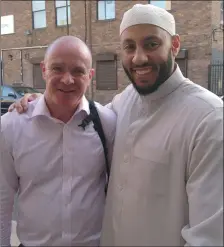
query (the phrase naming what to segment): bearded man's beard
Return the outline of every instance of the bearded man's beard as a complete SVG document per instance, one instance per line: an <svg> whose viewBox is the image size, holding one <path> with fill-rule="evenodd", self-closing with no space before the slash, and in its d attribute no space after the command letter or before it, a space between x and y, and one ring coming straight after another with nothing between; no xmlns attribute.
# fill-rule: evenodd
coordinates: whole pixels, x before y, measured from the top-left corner
<svg viewBox="0 0 224 247"><path fill-rule="evenodd" d="M156 91L159 87L162 84L171 76L172 72L173 63L172 58L172 54L171 49L168 55L167 61L162 63L158 65L147 63L140 65L142 66L135 67L137 68L152 67L152 71L158 72L157 73L158 75L153 85L146 85L148 84L147 81L146 81L144 86L140 86L136 84L134 79L133 77L127 68L123 65L124 70L126 74L136 90L140 95L147 95L152 93Z"/></svg>

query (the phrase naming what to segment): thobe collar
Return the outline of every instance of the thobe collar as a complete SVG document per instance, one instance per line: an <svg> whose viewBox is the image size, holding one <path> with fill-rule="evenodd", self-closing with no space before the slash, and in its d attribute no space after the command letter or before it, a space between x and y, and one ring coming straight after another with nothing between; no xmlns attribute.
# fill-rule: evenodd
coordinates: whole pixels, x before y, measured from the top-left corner
<svg viewBox="0 0 224 247"><path fill-rule="evenodd" d="M178 65L176 63L176 68L172 75L154 92L148 95L144 96L140 96L142 100L143 104L144 103L151 101L154 101L163 98L171 93L177 89L186 79L183 75Z"/></svg>

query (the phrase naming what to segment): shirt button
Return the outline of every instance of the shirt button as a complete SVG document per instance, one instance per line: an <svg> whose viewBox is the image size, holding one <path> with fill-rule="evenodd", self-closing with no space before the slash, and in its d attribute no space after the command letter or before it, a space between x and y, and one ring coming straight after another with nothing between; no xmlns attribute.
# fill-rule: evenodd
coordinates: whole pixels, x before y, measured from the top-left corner
<svg viewBox="0 0 224 247"><path fill-rule="evenodd" d="M124 155L124 163L128 163L128 155Z"/></svg>
<svg viewBox="0 0 224 247"><path fill-rule="evenodd" d="M123 187L120 183L117 187L120 192L123 190Z"/></svg>

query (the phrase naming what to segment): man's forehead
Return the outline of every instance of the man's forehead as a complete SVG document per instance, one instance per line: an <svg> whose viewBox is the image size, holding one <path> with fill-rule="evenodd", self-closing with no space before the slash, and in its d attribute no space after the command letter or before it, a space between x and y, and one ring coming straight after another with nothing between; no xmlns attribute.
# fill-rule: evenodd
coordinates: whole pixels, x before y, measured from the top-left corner
<svg viewBox="0 0 224 247"><path fill-rule="evenodd" d="M57 61L57 63L62 63L69 64L67 63L74 64L81 64L77 66L83 66L81 65L88 66L92 66L92 58L90 50L88 48L84 42L77 38L71 37L62 37L61 39L57 40L49 46L49 47L45 54L45 63L52 63Z"/></svg>
<svg viewBox="0 0 224 247"><path fill-rule="evenodd" d="M72 41L66 41L68 42L63 41L52 44L50 47L49 47L46 53L46 56L49 57L61 56L71 54L72 56L72 54L76 56L81 56L85 57L88 53L88 51L86 47L83 44Z"/></svg>
<svg viewBox="0 0 224 247"><path fill-rule="evenodd" d="M80 50L74 49L60 49L60 46L59 49L55 49L48 53L46 59L55 63L61 63L72 62L85 61L89 59L88 54Z"/></svg>
<svg viewBox="0 0 224 247"><path fill-rule="evenodd" d="M159 38L161 39L164 35L166 31L154 25L146 24L141 24L133 26L132 26L126 29L121 35L121 42L125 42L138 40L142 40L147 39L147 40Z"/></svg>
<svg viewBox="0 0 224 247"><path fill-rule="evenodd" d="M51 57L46 61L49 67L50 66L64 66L81 67L85 67L85 61L77 58L72 58L72 57L69 59L64 59L61 57L52 57L54 56Z"/></svg>

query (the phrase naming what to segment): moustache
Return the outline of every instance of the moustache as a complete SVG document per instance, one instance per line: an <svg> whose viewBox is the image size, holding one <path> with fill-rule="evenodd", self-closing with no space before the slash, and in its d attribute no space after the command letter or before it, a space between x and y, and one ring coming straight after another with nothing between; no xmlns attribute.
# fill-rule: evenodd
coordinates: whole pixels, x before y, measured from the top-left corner
<svg viewBox="0 0 224 247"><path fill-rule="evenodd" d="M149 68L147 67L152 67L153 70L158 70L158 66L154 64L152 64L146 63L148 64L137 65L136 67L136 65L130 68L133 70L140 69Z"/></svg>

